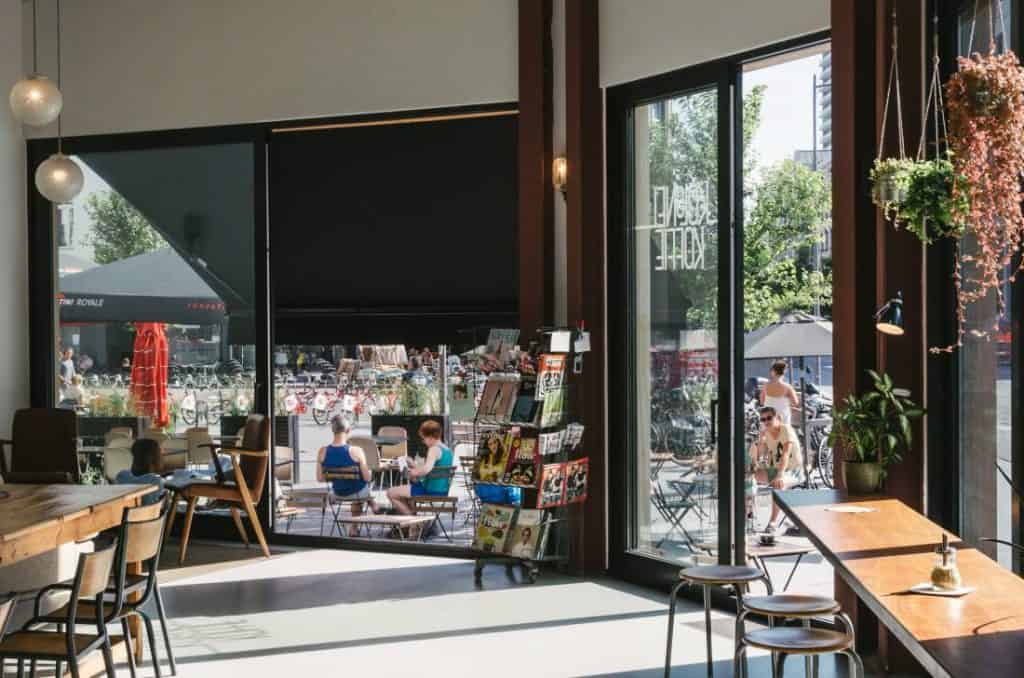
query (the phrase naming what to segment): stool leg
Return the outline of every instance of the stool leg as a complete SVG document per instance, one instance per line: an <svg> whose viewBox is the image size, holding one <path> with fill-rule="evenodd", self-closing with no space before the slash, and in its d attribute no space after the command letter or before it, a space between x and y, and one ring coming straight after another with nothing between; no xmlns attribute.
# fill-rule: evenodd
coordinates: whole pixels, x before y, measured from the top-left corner
<svg viewBox="0 0 1024 678"><path fill-rule="evenodd" d="M743 609L743 595L748 586L744 584L734 584L733 587L736 599L737 617L737 621L735 633L735 652L739 652L745 632ZM745 678L747 674L746 661L737 667L738 672L735 673L736 678Z"/></svg>
<svg viewBox="0 0 1024 678"><path fill-rule="evenodd" d="M711 592L709 587L706 583L703 587L704 610L705 616L707 654L707 672L708 678L714 678L713 661L711 626Z"/></svg>
<svg viewBox="0 0 1024 678"><path fill-rule="evenodd" d="M865 678L866 676L864 666L862 661L858 654L851 648L841 652L840 654L846 655L849 661L849 669L851 678Z"/></svg>
<svg viewBox="0 0 1024 678"><path fill-rule="evenodd" d="M734 676L738 677L745 674L746 656L746 647L741 641L736 651L734 662Z"/></svg>
<svg viewBox="0 0 1024 678"><path fill-rule="evenodd" d="M773 661L773 670L772 674L773 678L783 678L784 674L784 666L787 655L785 653L779 652Z"/></svg>
<svg viewBox="0 0 1024 678"><path fill-rule="evenodd" d="M677 598L680 590L686 585L686 581L682 581L675 586L671 592L669 600L669 609L667 639L666 650L666 657L664 673L664 678L669 678L671 671L674 620Z"/></svg>
<svg viewBox="0 0 1024 678"><path fill-rule="evenodd" d="M809 655L805 655L805 678L817 678L815 656ZM805 619L801 621L803 627L809 629L811 625L810 619Z"/></svg>

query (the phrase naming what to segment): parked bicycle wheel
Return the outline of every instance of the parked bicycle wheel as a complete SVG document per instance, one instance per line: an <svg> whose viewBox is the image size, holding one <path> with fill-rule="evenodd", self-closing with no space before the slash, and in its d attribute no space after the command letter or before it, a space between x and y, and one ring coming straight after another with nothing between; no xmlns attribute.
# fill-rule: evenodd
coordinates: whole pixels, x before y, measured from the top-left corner
<svg viewBox="0 0 1024 678"><path fill-rule="evenodd" d="M197 415L196 400L194 395L189 394L182 398L179 407L179 415L188 426L194 426L197 421Z"/></svg>
<svg viewBox="0 0 1024 678"><path fill-rule="evenodd" d="M834 467L833 450L828 441L828 436L824 435L818 447L816 464L818 473L825 486L831 489L834 488Z"/></svg>
<svg viewBox="0 0 1024 678"><path fill-rule="evenodd" d="M310 404L314 420L317 424L322 426L327 424L330 419L332 407L326 395L319 393L312 400Z"/></svg>

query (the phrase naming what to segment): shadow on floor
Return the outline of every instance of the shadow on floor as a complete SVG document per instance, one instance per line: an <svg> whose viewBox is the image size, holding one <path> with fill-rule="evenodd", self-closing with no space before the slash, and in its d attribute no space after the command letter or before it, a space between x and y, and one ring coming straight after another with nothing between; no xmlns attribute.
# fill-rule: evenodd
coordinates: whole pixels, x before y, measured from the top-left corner
<svg viewBox="0 0 1024 678"><path fill-rule="evenodd" d="M823 656L820 660L818 678L846 678L850 676L845 659L831 656ZM683 665L673 665L670 678L708 678L707 665L702 662ZM602 674L591 674L585 678L661 678L665 675L663 667L642 670ZM749 678L771 678L771 662L768 656L750 657L748 673ZM793 657L786 661L784 669L785 678L804 678L805 674L803 658ZM714 661L713 669L715 678L727 678L734 677L732 661Z"/></svg>

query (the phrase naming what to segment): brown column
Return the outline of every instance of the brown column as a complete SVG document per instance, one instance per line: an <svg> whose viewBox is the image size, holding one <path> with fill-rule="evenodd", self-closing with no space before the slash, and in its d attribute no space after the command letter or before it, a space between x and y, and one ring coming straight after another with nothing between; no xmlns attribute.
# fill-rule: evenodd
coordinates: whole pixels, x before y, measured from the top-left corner
<svg viewBox="0 0 1024 678"><path fill-rule="evenodd" d="M552 182L552 121L553 99L551 24L552 0L519 0L518 46L519 110L518 141L519 175L519 293L520 325L524 346L534 337L538 327L552 324L554 292L554 212Z"/></svg>
<svg viewBox="0 0 1024 678"><path fill-rule="evenodd" d="M591 353L586 356L583 374L577 381L576 408L585 426L584 443L590 458L589 500L575 514L577 540L574 549L572 566L576 571L599 572L606 568L606 459L605 404L606 382L605 325L605 260L603 114L603 97L599 84L598 3L591 0L566 0L566 108L568 183L567 188L567 232L566 236L567 318L571 325L584 324L591 333Z"/></svg>

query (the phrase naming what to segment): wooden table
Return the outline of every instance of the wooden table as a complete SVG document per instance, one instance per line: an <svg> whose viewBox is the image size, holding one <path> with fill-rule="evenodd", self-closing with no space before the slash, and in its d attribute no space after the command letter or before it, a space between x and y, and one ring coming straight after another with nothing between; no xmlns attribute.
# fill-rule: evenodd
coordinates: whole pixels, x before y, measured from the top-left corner
<svg viewBox="0 0 1024 678"><path fill-rule="evenodd" d="M52 485L0 484L0 566L8 565L55 549L63 545L82 540L103 530L120 525L124 508L137 506L141 497L155 489L150 485ZM134 636L136 658L142 660L142 641L141 624L134 614L129 619ZM137 574L141 572L140 563L128 563L129 572Z"/></svg>
<svg viewBox="0 0 1024 678"><path fill-rule="evenodd" d="M1024 676L1024 581L951 534L965 586L976 586L977 590L960 599L907 594L908 588L928 580L943 529L898 500L879 497L849 498L839 491L822 490L775 491L778 504L811 541L868 608L907 649L930 675L944 677L984 676L990 678ZM833 509L842 506L859 506L874 510L863 513L841 513Z"/></svg>

